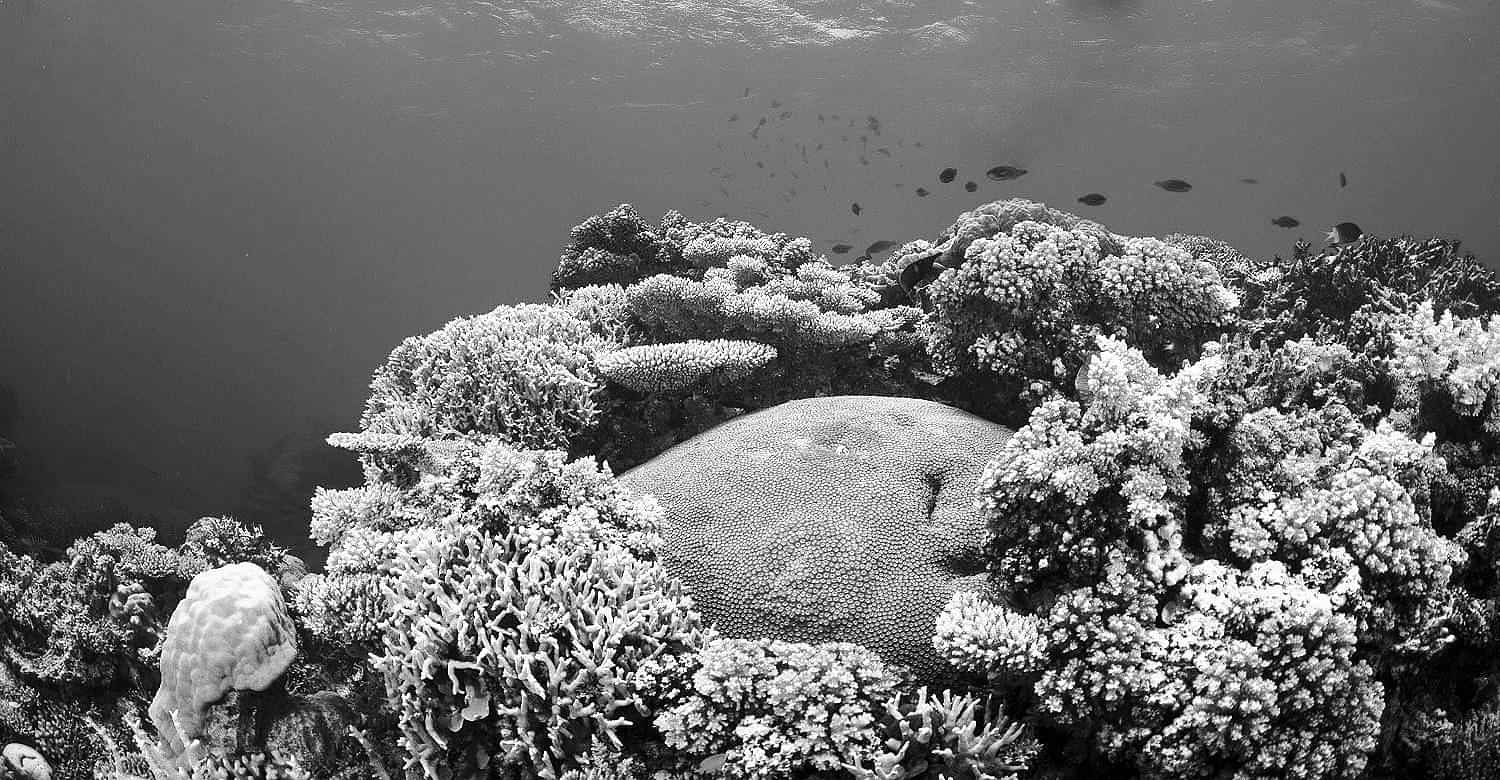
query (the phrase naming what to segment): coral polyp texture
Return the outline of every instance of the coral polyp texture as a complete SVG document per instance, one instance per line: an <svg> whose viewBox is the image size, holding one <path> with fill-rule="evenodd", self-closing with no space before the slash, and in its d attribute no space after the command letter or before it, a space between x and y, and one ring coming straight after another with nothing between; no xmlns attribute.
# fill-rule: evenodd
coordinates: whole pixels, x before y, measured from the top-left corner
<svg viewBox="0 0 1500 780"><path fill-rule="evenodd" d="M45 760L57 779L190 780L205 777L442 780L992 780L1029 777L1491 779L1500 763L1500 279L1451 240L1374 237L1318 255L1300 241L1288 258L1252 258L1208 236L1133 237L1030 200L980 204L935 235L899 243L886 261L837 265L812 250L813 241L725 218L699 223L671 210L653 224L624 204L574 227L552 279L549 303L507 305L404 341L375 372L359 430L326 438L360 462L365 484L313 493L308 536L329 550L324 569L311 573L260 533L221 516L199 519L174 550L148 530L118 524L41 559L0 546L0 739L10 775ZM137 713L154 692L148 726Z"/></svg>
<svg viewBox="0 0 1500 780"><path fill-rule="evenodd" d="M663 508L663 554L667 569L690 588L699 611L726 636L755 639L769 637L808 642L857 642L929 682L952 675L932 647L935 618L955 590L982 582L985 524L974 508L974 489L984 461L999 449L1011 433L1003 427L938 403L898 397L839 396L793 401L737 418L698 436L619 476L621 483L654 496Z"/></svg>

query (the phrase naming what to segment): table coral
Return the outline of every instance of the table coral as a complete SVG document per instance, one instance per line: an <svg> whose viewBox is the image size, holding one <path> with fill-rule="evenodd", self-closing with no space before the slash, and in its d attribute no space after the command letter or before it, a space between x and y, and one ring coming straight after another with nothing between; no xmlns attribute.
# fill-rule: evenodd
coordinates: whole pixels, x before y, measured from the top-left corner
<svg viewBox="0 0 1500 780"><path fill-rule="evenodd" d="M663 551L668 569L692 589L697 607L728 636L754 638L766 636L806 642L852 641L875 650L886 662L909 666L927 680L953 674L931 647L935 618L957 587L982 569L983 524L973 509L973 492L983 459L1007 441L1009 430L963 412L931 402L896 397L844 396L795 401L734 419L620 475L622 484L655 496L665 510Z"/></svg>
<svg viewBox="0 0 1500 780"><path fill-rule="evenodd" d="M600 354L598 358L598 370L605 378L641 393L681 391L694 386L711 377L720 382L733 382L747 376L776 358L777 352L774 347L751 341L716 339L710 341L698 340L676 343L637 346Z"/></svg>
<svg viewBox="0 0 1500 780"><path fill-rule="evenodd" d="M237 563L206 571L193 578L186 597L171 616L161 657L162 682L150 706L150 716L164 742L168 756L181 753L188 742L199 736L209 707L233 690L265 690L284 672L297 653L296 632L276 582L265 571L252 563Z"/></svg>

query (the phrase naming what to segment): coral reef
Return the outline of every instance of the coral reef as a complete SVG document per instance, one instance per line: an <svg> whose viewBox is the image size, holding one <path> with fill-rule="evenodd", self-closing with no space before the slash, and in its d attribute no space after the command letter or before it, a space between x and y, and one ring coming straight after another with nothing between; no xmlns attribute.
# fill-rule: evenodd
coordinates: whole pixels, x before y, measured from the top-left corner
<svg viewBox="0 0 1500 780"><path fill-rule="evenodd" d="M359 431L327 437L359 460L363 485L314 492L308 533L329 555L315 574L259 530L220 516L199 519L175 549L127 522L55 546L30 539L54 514L10 501L0 534L0 771L8 776L46 764L58 780L248 778L908 780L1044 777L1491 777L1500 688L1500 280L1451 241L1373 238L1317 256L1299 242L1290 260L1252 258L1203 236L1129 237L1034 201L1006 200L967 211L938 236L902 243L885 262L834 266L804 239L725 219L699 224L671 211L653 226L624 204L574 227L545 305L504 306L404 341L375 372Z"/></svg>

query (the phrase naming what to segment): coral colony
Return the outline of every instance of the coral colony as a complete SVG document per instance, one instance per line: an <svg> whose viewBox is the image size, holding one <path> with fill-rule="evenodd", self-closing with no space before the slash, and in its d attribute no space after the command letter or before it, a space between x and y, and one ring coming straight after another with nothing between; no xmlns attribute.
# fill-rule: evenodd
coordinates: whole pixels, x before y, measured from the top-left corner
<svg viewBox="0 0 1500 780"><path fill-rule="evenodd" d="M1451 241L1368 237L1319 252L1300 241L1290 259L1254 260L1209 237L1131 237L1039 203L1006 199L965 212L942 234L836 267L801 239L725 219L698 224L673 211L651 225L626 204L577 225L552 278L553 299L456 319L434 333L405 339L376 371L358 431L327 438L360 460L365 484L312 495L309 536L328 549L327 567L313 574L259 531L222 516L199 519L175 548L126 523L75 541L61 556L30 544L22 521L0 524L0 778L689 779L1297 778L1500 777L1500 280Z"/></svg>

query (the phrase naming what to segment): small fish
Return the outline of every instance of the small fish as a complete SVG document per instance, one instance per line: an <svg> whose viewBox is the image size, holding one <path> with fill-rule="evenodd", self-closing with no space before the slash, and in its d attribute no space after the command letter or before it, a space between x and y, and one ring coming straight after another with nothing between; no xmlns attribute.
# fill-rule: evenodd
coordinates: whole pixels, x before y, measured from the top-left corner
<svg viewBox="0 0 1500 780"><path fill-rule="evenodd" d="M971 180L965 182L964 188L966 191L972 193L977 191L978 186L976 182Z"/></svg>
<svg viewBox="0 0 1500 780"><path fill-rule="evenodd" d="M996 166L986 171L986 176L992 180L1001 181L1012 180L1024 175L1029 171L1018 167L1004 165Z"/></svg>
<svg viewBox="0 0 1500 780"><path fill-rule="evenodd" d="M851 204L851 210L853 214L857 216L861 214L863 208L856 202Z"/></svg>
<svg viewBox="0 0 1500 780"><path fill-rule="evenodd" d="M1155 185L1167 191L1177 193L1186 192L1192 189L1192 185L1183 180L1177 179L1167 179L1154 182Z"/></svg>
<svg viewBox="0 0 1500 780"><path fill-rule="evenodd" d="M1299 226L1300 222L1295 218L1288 216L1280 216L1271 220L1272 224L1276 225L1283 228L1294 228Z"/></svg>
<svg viewBox="0 0 1500 780"><path fill-rule="evenodd" d="M858 156L858 158L861 165L869 165L868 159L862 154Z"/></svg>
<svg viewBox="0 0 1500 780"><path fill-rule="evenodd" d="M1248 184L1257 184L1259 179L1253 178L1247 178L1249 177L1239 179L1240 182Z"/></svg>
<svg viewBox="0 0 1500 780"><path fill-rule="evenodd" d="M871 115L867 117L867 126L876 136L880 135L881 124L877 117Z"/></svg>
<svg viewBox="0 0 1500 780"><path fill-rule="evenodd" d="M776 99L772 99L770 105L772 109L778 108L782 105L780 101Z"/></svg>
<svg viewBox="0 0 1500 780"><path fill-rule="evenodd" d="M887 147L881 147L876 149L876 152L881 154L887 157L891 157L892 155L890 151Z"/></svg>
<svg viewBox="0 0 1500 780"><path fill-rule="evenodd" d="M751 91L749 87L745 87L742 97L749 97Z"/></svg>
<svg viewBox="0 0 1500 780"><path fill-rule="evenodd" d="M758 139L758 133L761 127L756 127L751 131L749 135L753 138Z"/></svg>
<svg viewBox="0 0 1500 780"><path fill-rule="evenodd" d="M825 122L825 117L822 113L818 113L818 121L821 123Z"/></svg>
<svg viewBox="0 0 1500 780"><path fill-rule="evenodd" d="M843 255L853 249L853 246L845 243L838 243L831 246L831 251L835 254Z"/></svg>
<svg viewBox="0 0 1500 780"><path fill-rule="evenodd" d="M920 197L925 197L929 195L929 191L922 187L918 187L915 192Z"/></svg>
<svg viewBox="0 0 1500 780"><path fill-rule="evenodd" d="M922 142L918 141L913 143L916 148L923 148L923 146Z"/></svg>
<svg viewBox="0 0 1500 780"><path fill-rule="evenodd" d="M870 244L865 251L866 255L872 256L877 253L888 249L895 246L895 242L887 240L878 240Z"/></svg>
<svg viewBox="0 0 1500 780"><path fill-rule="evenodd" d="M861 144L868 145L868 136L864 135L860 135L860 140Z"/></svg>
<svg viewBox="0 0 1500 780"><path fill-rule="evenodd" d="M755 165L759 168L765 169L765 165L763 161L757 161Z"/></svg>
<svg viewBox="0 0 1500 780"><path fill-rule="evenodd" d="M739 113L732 113L729 117L728 122L736 122L739 118Z"/></svg>
<svg viewBox="0 0 1500 780"><path fill-rule="evenodd" d="M759 118L757 126L763 126L768 122L767 117L763 116Z"/></svg>
<svg viewBox="0 0 1500 780"><path fill-rule="evenodd" d="M785 110L787 111L783 111L778 115L780 119L784 120L791 117L793 113L789 110Z"/></svg>
<svg viewBox="0 0 1500 780"><path fill-rule="evenodd" d="M1093 206L1098 206L1103 204L1107 199L1104 195L1097 193L1090 193L1076 199L1077 201L1086 205Z"/></svg>
<svg viewBox="0 0 1500 780"><path fill-rule="evenodd" d="M818 151L822 151L824 148L824 144L820 142L820 143L817 144L816 149Z"/></svg>
<svg viewBox="0 0 1500 780"><path fill-rule="evenodd" d="M1344 172L1340 171L1339 178L1341 188L1343 187L1347 187L1347 178Z"/></svg>
<svg viewBox="0 0 1500 780"><path fill-rule="evenodd" d="M957 173L957 168L949 167L943 169L939 174L938 178L941 183L950 183L955 180Z"/></svg>

